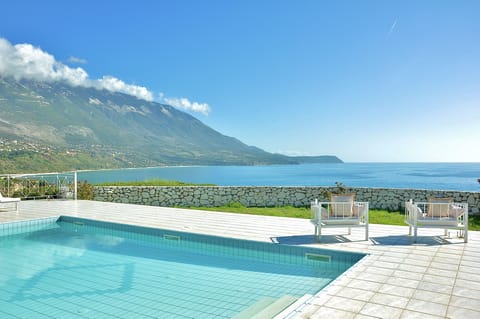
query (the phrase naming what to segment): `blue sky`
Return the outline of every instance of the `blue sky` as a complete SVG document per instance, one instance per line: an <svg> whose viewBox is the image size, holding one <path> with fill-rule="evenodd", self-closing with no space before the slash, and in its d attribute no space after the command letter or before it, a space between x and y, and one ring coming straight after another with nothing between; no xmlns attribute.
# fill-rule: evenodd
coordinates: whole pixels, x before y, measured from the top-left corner
<svg viewBox="0 0 480 319"><path fill-rule="evenodd" d="M336 155L348 162L480 162L480 1L341 1L280 1L209 1L203 0L141 1L16 1L3 2L0 23L0 36L11 45L28 44L52 56L63 65L84 70L92 80L108 76L121 80L123 84L147 88L151 98L163 103L170 101L220 132L269 151L293 155Z"/></svg>

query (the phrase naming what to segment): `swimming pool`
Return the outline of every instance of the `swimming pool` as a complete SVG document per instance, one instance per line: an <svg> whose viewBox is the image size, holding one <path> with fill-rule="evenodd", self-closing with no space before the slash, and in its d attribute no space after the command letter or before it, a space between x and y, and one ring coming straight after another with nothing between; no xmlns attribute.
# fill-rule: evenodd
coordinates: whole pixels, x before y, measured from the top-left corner
<svg viewBox="0 0 480 319"><path fill-rule="evenodd" d="M285 306L306 294L315 294L362 258L363 254L341 252L307 247L249 241L104 222L63 216L27 222L0 224L0 318L222 318L249 318L253 312L283 299Z"/></svg>

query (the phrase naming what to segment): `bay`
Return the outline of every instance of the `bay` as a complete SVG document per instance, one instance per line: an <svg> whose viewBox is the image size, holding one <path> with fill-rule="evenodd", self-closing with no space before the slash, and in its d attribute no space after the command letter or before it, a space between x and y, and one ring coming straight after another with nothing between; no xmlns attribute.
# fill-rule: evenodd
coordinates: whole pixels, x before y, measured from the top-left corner
<svg viewBox="0 0 480 319"><path fill-rule="evenodd" d="M155 179L172 180L195 183L205 183L223 186L334 186L337 181L347 186L357 187L413 188L418 189L480 191L480 184L477 180L480 176L480 163L336 163L332 164L271 165L267 166L199 166L177 167L161 167L92 171L78 171L78 177L80 181L86 180L90 183L98 183L124 181L142 181Z"/></svg>

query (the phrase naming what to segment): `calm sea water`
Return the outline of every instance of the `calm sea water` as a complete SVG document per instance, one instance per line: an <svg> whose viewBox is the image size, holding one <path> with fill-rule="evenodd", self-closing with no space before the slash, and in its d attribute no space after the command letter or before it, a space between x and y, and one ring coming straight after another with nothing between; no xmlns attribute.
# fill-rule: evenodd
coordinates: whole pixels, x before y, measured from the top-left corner
<svg viewBox="0 0 480 319"><path fill-rule="evenodd" d="M208 166L143 168L114 170L86 171L79 172L79 180L86 180L91 183L122 181L142 181L154 179L162 179L196 183L209 183L224 186L333 186L336 182L340 182L347 186L366 187L408 188L450 190L480 191L480 184L477 180L480 176L480 163L342 163L340 164L312 164L290 165L252 166Z"/></svg>

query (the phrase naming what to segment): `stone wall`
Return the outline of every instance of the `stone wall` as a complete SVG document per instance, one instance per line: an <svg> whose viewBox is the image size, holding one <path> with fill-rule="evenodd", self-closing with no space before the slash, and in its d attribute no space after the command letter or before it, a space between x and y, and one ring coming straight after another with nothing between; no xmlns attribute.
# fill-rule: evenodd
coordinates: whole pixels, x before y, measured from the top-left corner
<svg viewBox="0 0 480 319"><path fill-rule="evenodd" d="M249 207L263 207L286 206L305 207L310 205L311 200L317 198L321 200L327 200L328 192L338 192L338 187L251 187L223 186L143 186L139 187L127 186L94 186L94 200L103 201L172 207L205 206L220 206L238 202ZM427 201L429 197L451 197L457 202L467 202L471 213L476 214L480 212L480 192L445 191L410 189L368 188L353 188L347 187L341 192L356 193L356 201L368 201L371 209L384 209L394 211L402 211L404 207L404 202L412 198L415 202Z"/></svg>

